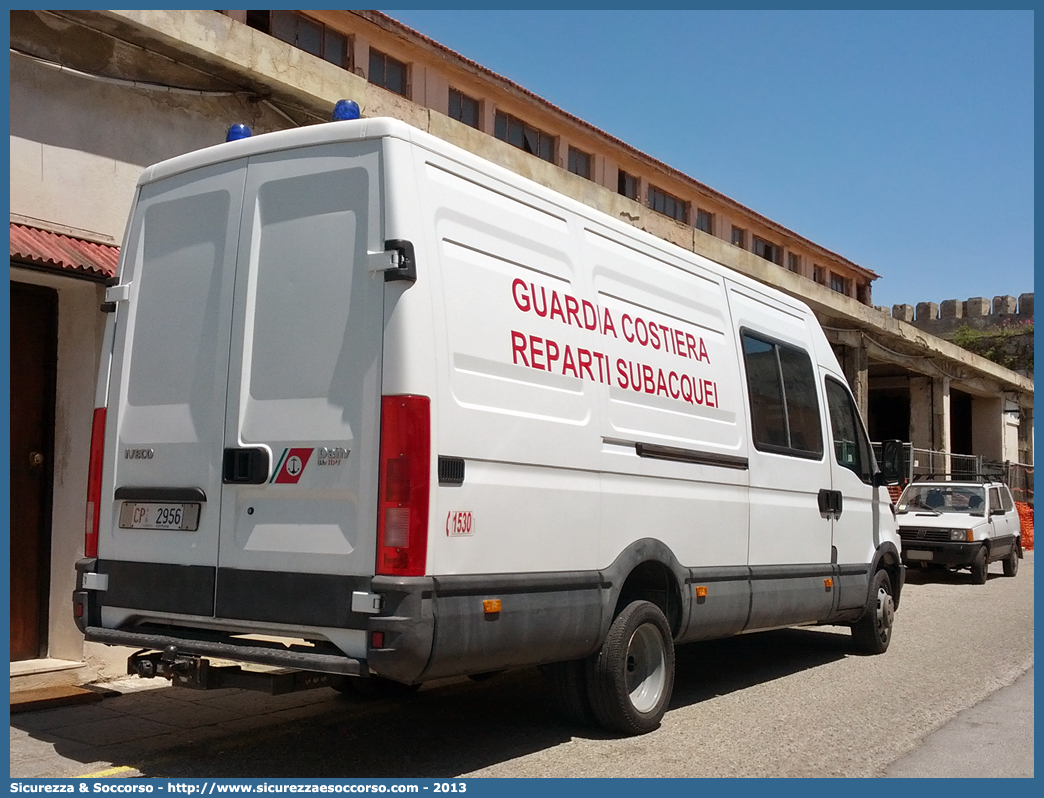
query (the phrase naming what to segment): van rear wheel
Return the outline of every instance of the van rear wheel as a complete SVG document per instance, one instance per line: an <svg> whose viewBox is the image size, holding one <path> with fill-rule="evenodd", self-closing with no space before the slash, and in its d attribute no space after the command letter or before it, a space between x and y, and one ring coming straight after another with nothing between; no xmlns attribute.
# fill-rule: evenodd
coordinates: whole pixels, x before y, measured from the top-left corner
<svg viewBox="0 0 1044 798"><path fill-rule="evenodd" d="M599 651L590 657L587 664L588 695L595 718L603 727L630 735L644 734L656 728L664 715L673 690L675 658L672 634L666 619L658 607L648 601L634 601L626 606L613 622Z"/></svg>

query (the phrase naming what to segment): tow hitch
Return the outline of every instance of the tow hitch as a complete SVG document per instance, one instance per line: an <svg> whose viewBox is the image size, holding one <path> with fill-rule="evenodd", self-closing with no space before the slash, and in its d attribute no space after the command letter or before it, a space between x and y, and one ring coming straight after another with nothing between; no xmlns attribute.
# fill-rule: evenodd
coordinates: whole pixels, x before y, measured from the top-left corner
<svg viewBox="0 0 1044 798"><path fill-rule="evenodd" d="M146 678L164 677L176 686L200 690L235 688L259 691L274 695L280 695L322 687L338 687L346 677L340 675L291 669L282 669L262 671L245 671L239 665L215 666L206 659L195 655L179 653L176 646L170 645L160 652L143 649L129 656L127 670L128 674Z"/></svg>

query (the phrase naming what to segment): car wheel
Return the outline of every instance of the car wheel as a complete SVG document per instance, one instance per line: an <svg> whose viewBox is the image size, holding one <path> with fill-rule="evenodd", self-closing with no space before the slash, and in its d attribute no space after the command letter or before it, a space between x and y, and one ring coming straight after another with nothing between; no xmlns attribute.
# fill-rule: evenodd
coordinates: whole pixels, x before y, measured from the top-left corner
<svg viewBox="0 0 1044 798"><path fill-rule="evenodd" d="M1003 562L1003 572L1006 577L1013 577L1017 574L1019 566L1019 554L1017 545L1013 544L1012 549L1008 557Z"/></svg>
<svg viewBox="0 0 1044 798"><path fill-rule="evenodd" d="M867 654L882 654L889 648L894 620L894 602L890 577L886 571L880 569L875 575L869 592L867 604L863 616L852 627L853 640L858 650Z"/></svg>
<svg viewBox="0 0 1044 798"><path fill-rule="evenodd" d="M595 718L603 727L630 735L644 734L656 728L664 715L673 689L675 658L672 634L666 619L658 607L647 601L634 601L627 605L614 620L600 649L587 660L588 693Z"/></svg>
<svg viewBox="0 0 1044 798"><path fill-rule="evenodd" d="M975 559L970 569L973 583L981 585L986 583L988 571L988 560L986 548L982 547L977 554Z"/></svg>

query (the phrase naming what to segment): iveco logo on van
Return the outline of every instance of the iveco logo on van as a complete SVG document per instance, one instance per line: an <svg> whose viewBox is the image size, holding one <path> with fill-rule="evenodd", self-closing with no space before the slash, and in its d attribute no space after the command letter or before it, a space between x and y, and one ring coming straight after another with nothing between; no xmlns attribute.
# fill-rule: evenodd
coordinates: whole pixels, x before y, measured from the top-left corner
<svg viewBox="0 0 1044 798"><path fill-rule="evenodd" d="M125 450L125 459L132 460L151 460L154 456L154 451L150 448L132 448Z"/></svg>

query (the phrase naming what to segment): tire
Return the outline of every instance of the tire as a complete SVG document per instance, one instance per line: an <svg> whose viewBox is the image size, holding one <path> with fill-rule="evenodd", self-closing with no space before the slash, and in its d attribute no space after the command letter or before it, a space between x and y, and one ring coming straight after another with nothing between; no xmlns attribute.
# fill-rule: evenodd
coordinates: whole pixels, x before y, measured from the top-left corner
<svg viewBox="0 0 1044 798"><path fill-rule="evenodd" d="M593 726L596 721L588 693L585 660L572 660L545 665L540 668L549 681L554 699L559 712L566 721L583 726Z"/></svg>
<svg viewBox="0 0 1044 798"><path fill-rule="evenodd" d="M894 602L890 577L886 571L878 570L872 581L864 614L861 619L852 626L852 636L856 647L860 652L872 655L883 654L889 647L894 619Z"/></svg>
<svg viewBox="0 0 1044 798"><path fill-rule="evenodd" d="M675 659L672 635L665 617L657 606L647 601L634 601L626 606L614 620L600 649L588 659L586 672L588 692L595 719L605 728L628 735L641 735L657 728L666 710L673 690Z"/></svg>
<svg viewBox="0 0 1044 798"><path fill-rule="evenodd" d="M1019 553L1017 544L1013 544L1012 549L1009 555L1003 562L1003 572L1006 577L1016 577L1019 566Z"/></svg>
<svg viewBox="0 0 1044 798"><path fill-rule="evenodd" d="M988 560L986 548L982 547L977 554L975 559L970 569L973 583L980 585L985 584L987 580L989 560Z"/></svg>
<svg viewBox="0 0 1044 798"><path fill-rule="evenodd" d="M419 684L409 685L392 680L377 676L371 676L367 678L351 678L346 680L360 697L369 700L393 699L411 695L421 688Z"/></svg>

